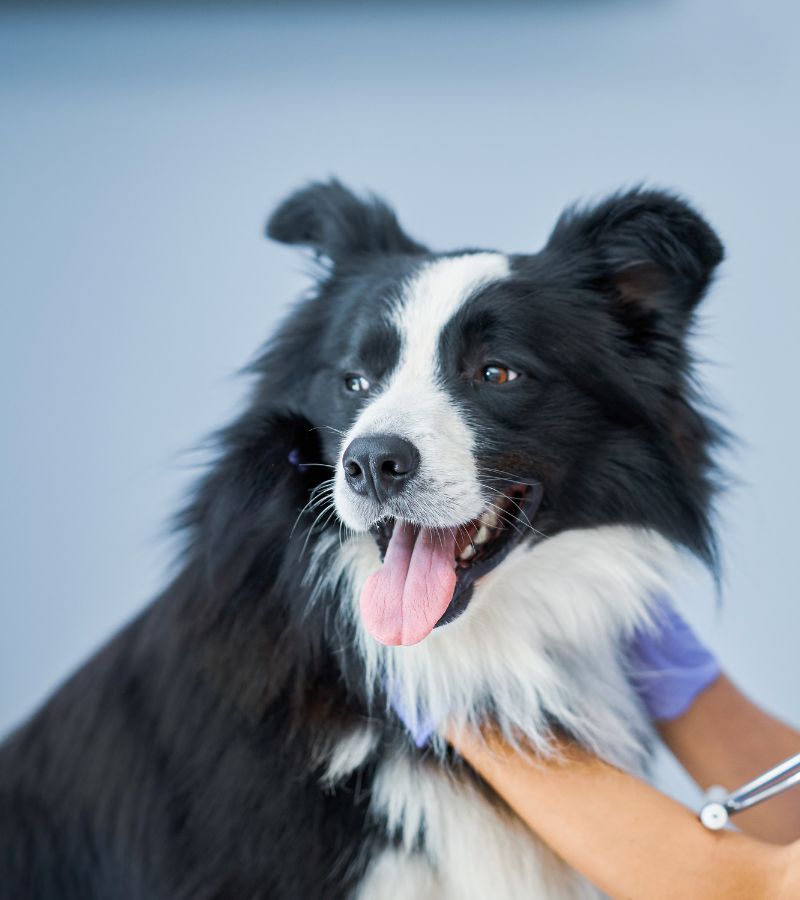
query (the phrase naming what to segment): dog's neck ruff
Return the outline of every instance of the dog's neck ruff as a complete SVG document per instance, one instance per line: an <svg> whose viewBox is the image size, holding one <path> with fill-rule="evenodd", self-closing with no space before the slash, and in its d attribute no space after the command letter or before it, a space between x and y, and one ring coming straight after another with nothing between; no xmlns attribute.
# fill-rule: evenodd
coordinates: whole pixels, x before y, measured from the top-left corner
<svg viewBox="0 0 800 900"><path fill-rule="evenodd" d="M627 679L624 648L634 631L652 623L654 597L664 593L676 567L684 564L681 555L668 540L653 532L619 525L567 532L532 546L521 546L477 586L473 602L463 616L411 647L387 647L375 642L362 625L357 601L364 581L380 564L374 541L368 536L351 537L342 547L322 544L310 573L319 591L339 585L342 615L353 618L370 692L398 700L413 718L414 710L457 728L492 719L510 740L524 739L539 752L548 752L553 723L605 758L637 772L645 765L649 735L647 721ZM433 744L443 750L443 738L436 736Z"/></svg>

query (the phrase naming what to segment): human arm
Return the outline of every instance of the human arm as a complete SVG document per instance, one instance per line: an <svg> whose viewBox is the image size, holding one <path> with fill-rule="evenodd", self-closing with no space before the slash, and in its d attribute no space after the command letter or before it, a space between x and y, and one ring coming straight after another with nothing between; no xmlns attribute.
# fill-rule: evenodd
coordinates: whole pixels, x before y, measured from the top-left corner
<svg viewBox="0 0 800 900"><path fill-rule="evenodd" d="M665 743L689 774L704 791L716 784L732 791L784 759L800 752L800 734L764 711L747 698L722 671L718 662L668 600L661 596L655 606L652 625L637 632L627 652L631 680ZM800 795L790 792L735 817L737 827L753 836L778 843L785 843L800 838Z"/></svg>
<svg viewBox="0 0 800 900"><path fill-rule="evenodd" d="M781 900L800 896L800 845L772 845L732 831L708 832L690 811L638 779L565 742L557 748L560 752L546 760L522 756L494 734L479 735L465 731L448 735L455 748L532 830L566 861L612 897L633 900L671 900L676 897L691 897L695 900Z"/></svg>
<svg viewBox="0 0 800 900"><path fill-rule="evenodd" d="M661 738L702 790L718 784L730 790L745 783L782 760L800 752L800 733L764 711L743 694L724 673L695 697L689 709L675 718L656 722ZM735 817L735 825L750 835L777 843L787 843L800 838L800 788L780 795Z"/></svg>

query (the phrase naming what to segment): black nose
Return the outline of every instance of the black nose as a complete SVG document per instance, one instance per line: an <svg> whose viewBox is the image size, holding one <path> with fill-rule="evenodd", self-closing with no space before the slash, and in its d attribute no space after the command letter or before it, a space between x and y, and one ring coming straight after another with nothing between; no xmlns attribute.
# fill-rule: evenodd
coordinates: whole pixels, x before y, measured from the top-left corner
<svg viewBox="0 0 800 900"><path fill-rule="evenodd" d="M397 435L387 434L380 434L353 440L345 450L342 463L346 480L356 493L370 497L380 503L399 494L416 472L419 466L419 453L413 444Z"/></svg>

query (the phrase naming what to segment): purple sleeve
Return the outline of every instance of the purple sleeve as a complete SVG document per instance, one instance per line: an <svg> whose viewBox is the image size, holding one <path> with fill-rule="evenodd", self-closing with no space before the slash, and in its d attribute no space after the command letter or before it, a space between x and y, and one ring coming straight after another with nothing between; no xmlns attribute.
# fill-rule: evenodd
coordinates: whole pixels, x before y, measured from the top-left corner
<svg viewBox="0 0 800 900"><path fill-rule="evenodd" d="M675 610L669 600L661 599L653 625L636 633L629 649L630 680L654 720L671 720L686 712L700 693L717 679L721 671L718 661L699 640L685 621Z"/></svg>
<svg viewBox="0 0 800 900"><path fill-rule="evenodd" d="M392 708L402 722L417 747L422 748L427 744L437 725L428 714L418 709L409 710L399 694L390 690L389 694L390 704Z"/></svg>

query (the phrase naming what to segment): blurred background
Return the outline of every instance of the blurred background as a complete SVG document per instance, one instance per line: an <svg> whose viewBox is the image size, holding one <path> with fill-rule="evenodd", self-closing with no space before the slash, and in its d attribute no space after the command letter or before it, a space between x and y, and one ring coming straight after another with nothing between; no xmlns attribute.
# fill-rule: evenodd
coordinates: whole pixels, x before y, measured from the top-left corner
<svg viewBox="0 0 800 900"><path fill-rule="evenodd" d="M800 724L797 648L800 623L797 573L800 299L796 288L800 198L799 7L790 0L582 0L522 3L281 3L250 5L7 6L0 9L0 423L0 548L3 577L0 626L0 735L15 725L67 674L163 587L174 548L165 526L195 475L200 439L235 414L247 385L235 376L308 281L302 257L261 237L267 213L287 192L309 179L335 174L354 187L375 189L395 204L409 233L439 249L476 245L523 252L539 249L564 204L641 181L679 189L705 212L722 236L729 252L695 340L703 381L741 444L726 461L737 482L719 508L725 575L719 606L710 579L698 570L680 589L679 604L742 686L767 707ZM673 793L694 802L688 783L663 759L659 778Z"/></svg>

